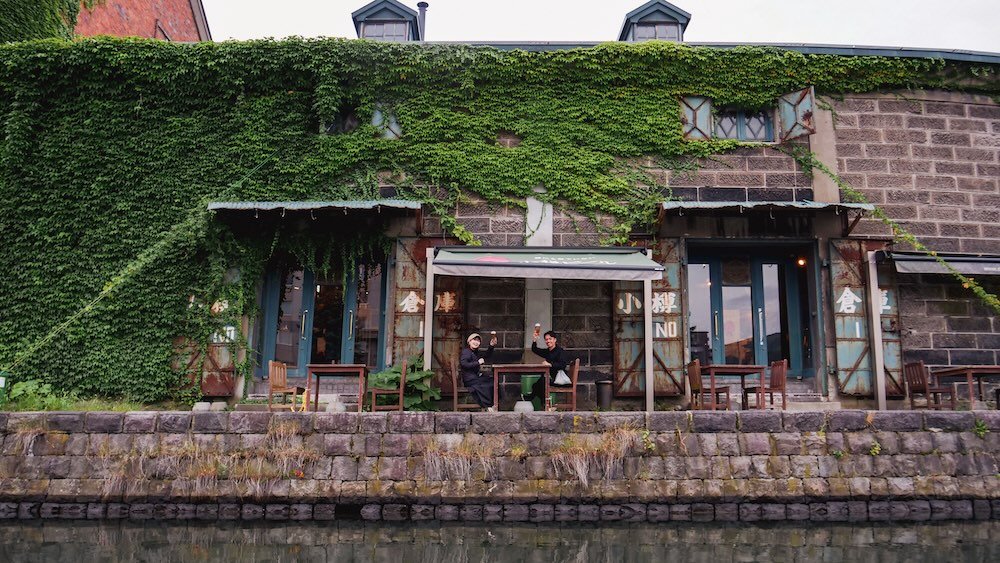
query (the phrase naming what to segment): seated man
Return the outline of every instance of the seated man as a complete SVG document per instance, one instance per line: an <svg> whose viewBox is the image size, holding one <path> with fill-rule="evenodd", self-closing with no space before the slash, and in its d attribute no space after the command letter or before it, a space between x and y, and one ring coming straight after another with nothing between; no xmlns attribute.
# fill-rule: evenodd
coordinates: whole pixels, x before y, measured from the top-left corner
<svg viewBox="0 0 1000 563"><path fill-rule="evenodd" d="M485 350L480 350L481 340L479 333L473 333L467 339L468 346L462 350L460 357L460 372L464 386L468 389L475 402L489 411L494 412L493 379L492 375L485 375L481 374L481 368L485 361L492 353L497 342L496 335L492 336L489 347Z"/></svg>
<svg viewBox="0 0 1000 563"><path fill-rule="evenodd" d="M532 352L543 358L543 362L549 369L549 376L553 382L559 370L565 370L572 360L563 348L558 346L558 334L551 330L544 333L545 349L540 348L536 342L539 336L540 329L537 325L534 330L534 340L532 344ZM546 405L544 394L545 383L543 378L539 378L532 387L532 394L525 399L531 400L537 397Z"/></svg>

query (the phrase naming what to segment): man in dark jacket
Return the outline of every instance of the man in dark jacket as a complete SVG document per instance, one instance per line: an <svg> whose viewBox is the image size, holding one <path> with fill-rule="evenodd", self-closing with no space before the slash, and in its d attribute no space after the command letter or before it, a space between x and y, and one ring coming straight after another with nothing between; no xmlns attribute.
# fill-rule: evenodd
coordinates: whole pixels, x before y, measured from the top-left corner
<svg viewBox="0 0 1000 563"><path fill-rule="evenodd" d="M463 383L477 404L486 408L488 412L495 412L493 376L481 374L481 368L485 361L492 353L497 342L496 336L492 335L489 347L485 350L480 349L481 339L479 333L473 333L467 339L468 346L462 350L460 357L460 371Z"/></svg>
<svg viewBox="0 0 1000 563"><path fill-rule="evenodd" d="M549 376L553 381L560 370L565 370L572 360L567 354L564 349L558 346L558 334L551 330L544 333L545 349L540 348L537 344L540 328L536 326L534 333L534 341L532 343L532 352L543 358L543 362L549 369ZM543 408L546 403L546 399L544 396L544 388L545 384L543 378L539 378L532 387L532 394L526 399L531 400L537 397L542 400Z"/></svg>

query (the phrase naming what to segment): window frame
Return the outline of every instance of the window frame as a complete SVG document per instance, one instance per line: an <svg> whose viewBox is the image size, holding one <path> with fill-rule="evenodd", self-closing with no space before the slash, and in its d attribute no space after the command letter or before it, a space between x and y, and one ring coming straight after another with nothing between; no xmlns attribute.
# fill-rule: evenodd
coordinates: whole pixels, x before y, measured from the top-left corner
<svg viewBox="0 0 1000 563"><path fill-rule="evenodd" d="M744 142L769 143L773 144L777 142L775 123L776 119L776 108L771 107L756 111L747 110L736 107L725 107L713 112L712 116L711 139L736 140ZM732 114L736 117L736 137L722 136L718 135L719 116L727 113ZM750 118L758 115L764 116L765 120L764 127L765 139L750 138L747 135L747 123Z"/></svg>
<svg viewBox="0 0 1000 563"><path fill-rule="evenodd" d="M406 20L367 20L362 22L361 39L377 40L393 42L404 42L413 40L410 34L410 23ZM378 37L365 35L370 25L380 25L384 26L387 24L398 24L404 26L404 37L401 39L392 38L387 40L384 34Z"/></svg>
<svg viewBox="0 0 1000 563"><path fill-rule="evenodd" d="M680 42L682 36L681 25L677 22L661 21L649 22L637 22L633 24L632 35L632 40L636 42L654 40L671 41ZM656 28L661 25L673 28L676 35L675 39L667 38L663 38L656 36ZM653 37L641 38L638 36L640 28L651 28L654 30Z"/></svg>

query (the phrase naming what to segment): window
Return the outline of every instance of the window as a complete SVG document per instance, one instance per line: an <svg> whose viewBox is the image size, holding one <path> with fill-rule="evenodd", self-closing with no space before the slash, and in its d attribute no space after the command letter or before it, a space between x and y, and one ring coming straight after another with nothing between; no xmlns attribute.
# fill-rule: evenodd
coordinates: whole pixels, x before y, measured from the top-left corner
<svg viewBox="0 0 1000 563"><path fill-rule="evenodd" d="M330 121L326 121L320 124L320 132L331 135L344 134L350 133L357 129L359 122L356 112L352 105L345 105L340 108L338 112Z"/></svg>
<svg viewBox="0 0 1000 563"><path fill-rule="evenodd" d="M750 112L742 110L727 108L718 112L714 120L715 125L713 137L723 139L736 139L740 140L770 142L774 140L772 112L766 111Z"/></svg>
<svg viewBox="0 0 1000 563"><path fill-rule="evenodd" d="M678 24L661 22L662 23L639 23L635 24L634 35L634 41L659 40L680 41L680 32Z"/></svg>
<svg viewBox="0 0 1000 563"><path fill-rule="evenodd" d="M399 139L402 135L402 130L399 124L394 111L391 107L378 103L376 105L372 115L372 125L376 127L380 132L381 137L387 139Z"/></svg>
<svg viewBox="0 0 1000 563"><path fill-rule="evenodd" d="M702 96L684 96L680 100L682 135L687 140L728 139L762 142L783 142L813 134L816 130L813 120L814 92L812 86L784 95L775 100L775 108L771 110L749 111L724 107L717 111L713 111L712 99Z"/></svg>
<svg viewBox="0 0 1000 563"><path fill-rule="evenodd" d="M370 22L364 22L362 32L362 38L401 42L409 40L408 25L407 21L374 21Z"/></svg>

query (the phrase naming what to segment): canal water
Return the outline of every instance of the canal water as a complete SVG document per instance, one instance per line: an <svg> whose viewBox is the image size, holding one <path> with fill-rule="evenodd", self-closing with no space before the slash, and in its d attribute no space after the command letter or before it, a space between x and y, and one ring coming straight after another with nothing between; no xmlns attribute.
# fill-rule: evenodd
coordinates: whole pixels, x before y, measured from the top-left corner
<svg viewBox="0 0 1000 563"><path fill-rule="evenodd" d="M803 522L766 525L731 525L682 523L597 525L431 523L388 524L353 521L286 523L221 523L101 521L0 521L0 561L49 563L226 561L241 562L370 562L405 563L420 561L449 563L482 562L644 562L658 560L714 563L760 561L793 562L819 561L938 562L975 562L1000 561L1000 522L937 522L921 524L836 524Z"/></svg>

